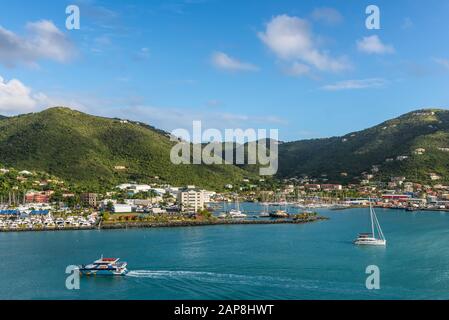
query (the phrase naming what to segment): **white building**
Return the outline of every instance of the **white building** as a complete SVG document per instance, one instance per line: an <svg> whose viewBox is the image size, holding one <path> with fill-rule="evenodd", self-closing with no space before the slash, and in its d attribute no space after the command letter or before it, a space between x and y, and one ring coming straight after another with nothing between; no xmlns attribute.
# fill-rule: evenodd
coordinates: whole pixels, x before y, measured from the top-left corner
<svg viewBox="0 0 449 320"><path fill-rule="evenodd" d="M147 192L151 190L152 188L151 186L144 184L131 184L125 183L127 184L121 184L116 187L117 188L121 190L127 190L133 193Z"/></svg>
<svg viewBox="0 0 449 320"><path fill-rule="evenodd" d="M192 211L196 212L202 209L204 209L204 195L203 191L200 190L195 188L184 188L186 189L181 189L178 194L177 200L181 207L182 211Z"/></svg>
<svg viewBox="0 0 449 320"><path fill-rule="evenodd" d="M132 206L127 204L114 204L113 209L114 213L130 213L134 210L132 210Z"/></svg>
<svg viewBox="0 0 449 320"><path fill-rule="evenodd" d="M202 190L204 201L206 203L211 202L211 198L213 198L216 194L216 192L212 191Z"/></svg>
<svg viewBox="0 0 449 320"><path fill-rule="evenodd" d="M434 181L442 179L440 178L442 177L435 173L430 173L429 175L431 180Z"/></svg>

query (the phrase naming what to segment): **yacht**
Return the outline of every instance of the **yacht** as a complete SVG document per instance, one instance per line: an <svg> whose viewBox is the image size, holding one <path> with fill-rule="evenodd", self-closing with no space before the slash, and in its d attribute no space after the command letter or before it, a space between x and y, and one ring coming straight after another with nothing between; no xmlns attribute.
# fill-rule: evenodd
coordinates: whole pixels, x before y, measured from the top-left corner
<svg viewBox="0 0 449 320"><path fill-rule="evenodd" d="M359 234L357 238L354 242L354 244L359 245L383 246L386 246L386 240L383 233L375 212L370 201L370 209L371 229L371 233L363 233Z"/></svg>
<svg viewBox="0 0 449 320"><path fill-rule="evenodd" d="M275 218L288 218L289 216L288 212L287 211L287 204L285 201L285 209L283 210L276 210L276 211L269 214L270 217Z"/></svg>
<svg viewBox="0 0 449 320"><path fill-rule="evenodd" d="M282 210L277 210L274 212L269 214L270 217L275 218L288 218L289 216L289 215L286 211Z"/></svg>
<svg viewBox="0 0 449 320"><path fill-rule="evenodd" d="M229 212L229 216L232 218L246 218L247 216L247 215L242 213L242 212L238 210L234 210L234 209Z"/></svg>
<svg viewBox="0 0 449 320"><path fill-rule="evenodd" d="M268 211L268 206L269 206L268 204L264 204L264 211L258 216L261 217L270 217L270 215Z"/></svg>
<svg viewBox="0 0 449 320"><path fill-rule="evenodd" d="M229 217L234 218L243 218L247 217L247 215L242 213L240 210L238 199L237 197L236 202L236 209L231 209L229 212Z"/></svg>
<svg viewBox="0 0 449 320"><path fill-rule="evenodd" d="M119 258L105 258L101 257L101 258L88 265L80 265L79 268L80 275L110 275L108 276L124 275L128 272L127 268L127 262L119 262Z"/></svg>

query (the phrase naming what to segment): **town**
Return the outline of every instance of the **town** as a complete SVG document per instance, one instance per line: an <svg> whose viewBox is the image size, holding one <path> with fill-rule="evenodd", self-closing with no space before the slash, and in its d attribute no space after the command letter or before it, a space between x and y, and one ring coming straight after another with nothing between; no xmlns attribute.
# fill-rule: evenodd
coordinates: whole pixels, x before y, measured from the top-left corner
<svg viewBox="0 0 449 320"><path fill-rule="evenodd" d="M103 193L77 191L75 187L57 178L44 173L25 170L19 171L12 168L0 168L0 177L3 183L0 199L0 231L36 230L89 229L132 223L174 224L223 220L251 220L255 223L259 217L268 217L269 210L285 206L287 212L285 216L272 214L270 218L286 218L291 208L297 208L299 214L309 213L320 208L338 210L367 206L371 202L375 206L383 208L402 209L409 211L426 210L449 211L449 186L437 183L440 178L437 174L431 174L432 185L425 185L408 181L407 176L391 177L389 182L374 181L374 173L363 173L359 184L330 184L325 174L316 179L305 176L282 180L254 179L243 179L238 185L224 184L223 190L217 191L204 190L195 186L173 186L163 182L147 184L132 182L120 184ZM267 216L259 215L263 212L247 212L237 215L226 214L227 209L238 207L239 202L250 202L263 204L267 209Z"/></svg>

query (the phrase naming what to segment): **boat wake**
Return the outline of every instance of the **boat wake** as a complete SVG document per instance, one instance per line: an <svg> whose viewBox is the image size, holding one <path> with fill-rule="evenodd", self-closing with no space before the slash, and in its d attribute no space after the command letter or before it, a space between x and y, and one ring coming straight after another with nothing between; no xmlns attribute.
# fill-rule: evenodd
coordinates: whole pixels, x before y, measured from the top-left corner
<svg viewBox="0 0 449 320"><path fill-rule="evenodd" d="M227 281L231 280L242 281L251 279L252 280L258 280L263 281L272 280L276 279L273 277L265 276L250 276L244 275L228 274L209 272L186 271L174 270L132 270L127 273L127 277L142 278L165 279L169 278L176 279L206 280L221 281L219 280ZM286 282L290 279L285 279ZM280 278L276 278L278 280Z"/></svg>
<svg viewBox="0 0 449 320"><path fill-rule="evenodd" d="M246 297L257 299L261 297L261 292L263 292L263 297L275 299L280 298L316 297L331 296L335 294L348 295L358 294L363 297L368 295L366 288L358 283L348 282L337 282L309 279L297 279L277 276L232 274L196 271L166 270L130 270L126 276L138 280L153 279L152 285L156 285L161 280L165 288L169 286L179 291L188 290L190 294L209 294L208 297L223 298L230 298L226 295L219 295L228 292L239 293ZM201 289L191 289L197 287Z"/></svg>
<svg viewBox="0 0 449 320"><path fill-rule="evenodd" d="M259 275L243 275L208 272L187 271L173 270L132 270L127 273L127 277L138 278L143 278L160 279L180 281L195 281L206 282L215 284L236 285L263 286L261 287L267 286L267 284L272 287L281 287L286 288L299 285L296 281L292 279L280 277ZM308 283L303 282L301 286L305 288L313 289L317 287L312 282Z"/></svg>

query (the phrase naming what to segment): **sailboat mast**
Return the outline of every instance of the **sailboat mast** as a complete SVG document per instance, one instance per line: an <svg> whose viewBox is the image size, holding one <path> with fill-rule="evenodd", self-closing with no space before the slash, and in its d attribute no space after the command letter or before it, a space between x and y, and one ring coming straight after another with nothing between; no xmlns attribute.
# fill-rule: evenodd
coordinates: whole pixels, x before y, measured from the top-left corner
<svg viewBox="0 0 449 320"><path fill-rule="evenodd" d="M371 200L369 197L370 212L371 224L372 236L375 237L374 228L374 221L373 212Z"/></svg>

